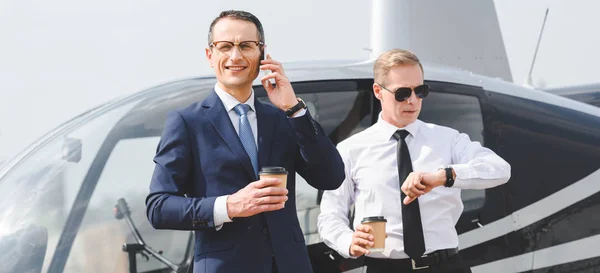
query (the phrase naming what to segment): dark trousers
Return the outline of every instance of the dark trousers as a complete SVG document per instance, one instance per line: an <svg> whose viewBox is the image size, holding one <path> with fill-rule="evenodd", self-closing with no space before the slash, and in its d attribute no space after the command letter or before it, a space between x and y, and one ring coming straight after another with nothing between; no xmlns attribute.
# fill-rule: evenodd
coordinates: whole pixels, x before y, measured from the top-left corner
<svg viewBox="0 0 600 273"><path fill-rule="evenodd" d="M392 262L382 259L366 258L367 273L409 273L407 272L416 273L470 273L472 272L470 268L464 265L460 257L460 254L457 254L437 264L421 269L412 269L412 264L409 259L396 260Z"/></svg>

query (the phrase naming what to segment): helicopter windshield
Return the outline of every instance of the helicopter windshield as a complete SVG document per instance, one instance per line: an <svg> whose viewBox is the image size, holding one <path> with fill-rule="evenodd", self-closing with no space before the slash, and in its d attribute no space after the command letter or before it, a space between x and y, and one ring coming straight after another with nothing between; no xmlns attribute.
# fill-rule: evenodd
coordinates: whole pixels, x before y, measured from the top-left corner
<svg viewBox="0 0 600 273"><path fill-rule="evenodd" d="M177 82L154 88L137 94L99 110L77 118L67 124L10 168L0 180L0 249L4 254L0 261L14 272L26 272L42 268L42 272L129 272L127 257L121 249L124 242L136 242L125 221L115 219L113 208L119 198L125 198L130 206L132 219L140 233L152 229L145 216L144 200L148 191L148 185L154 164L152 158L161 133L166 111L203 99L214 84L214 79L197 79ZM177 264L187 251L189 232L179 231L164 231L145 239L147 244L164 252L166 258ZM140 272L161 268L165 266L154 259L147 261L138 254Z"/></svg>

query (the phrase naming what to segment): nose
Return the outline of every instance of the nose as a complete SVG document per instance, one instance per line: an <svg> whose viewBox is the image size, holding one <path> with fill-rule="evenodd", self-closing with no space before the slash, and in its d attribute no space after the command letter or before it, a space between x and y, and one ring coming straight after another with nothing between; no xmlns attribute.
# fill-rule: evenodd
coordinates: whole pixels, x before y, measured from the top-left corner
<svg viewBox="0 0 600 273"><path fill-rule="evenodd" d="M412 104L419 98L415 95L417 94L413 91L411 91L411 94L407 100L406 100L408 104Z"/></svg>
<svg viewBox="0 0 600 273"><path fill-rule="evenodd" d="M234 46L231 51L230 54L230 59L234 60L232 61L238 60L242 58L242 54L238 46Z"/></svg>

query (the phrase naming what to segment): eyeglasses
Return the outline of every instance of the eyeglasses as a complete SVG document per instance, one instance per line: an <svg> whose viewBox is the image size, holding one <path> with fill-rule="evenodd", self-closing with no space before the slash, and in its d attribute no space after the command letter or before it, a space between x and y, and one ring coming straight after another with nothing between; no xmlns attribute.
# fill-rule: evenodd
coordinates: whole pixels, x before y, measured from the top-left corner
<svg viewBox="0 0 600 273"><path fill-rule="evenodd" d="M398 88L394 91L392 91L388 89L384 86L378 83L376 83L384 89L394 94L397 101L400 102L407 100L412 94L413 90L414 91L416 96L422 99L426 97L428 95L430 88L429 86L425 84L414 87L413 88L409 87L402 87Z"/></svg>
<svg viewBox="0 0 600 273"><path fill-rule="evenodd" d="M232 52L234 47L237 46L242 54L246 55L254 53L262 46L265 45L261 42L255 41L244 41L237 43L232 42L228 41L216 41L209 44L209 47L214 47L220 52L224 54L228 54L228 55Z"/></svg>

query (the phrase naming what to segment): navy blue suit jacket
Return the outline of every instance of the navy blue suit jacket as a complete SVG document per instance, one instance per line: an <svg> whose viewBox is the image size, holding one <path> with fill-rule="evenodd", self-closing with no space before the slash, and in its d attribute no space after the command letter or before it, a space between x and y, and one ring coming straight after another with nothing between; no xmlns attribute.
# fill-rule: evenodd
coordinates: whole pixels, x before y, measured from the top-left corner
<svg viewBox="0 0 600 273"><path fill-rule="evenodd" d="M221 101L214 91L204 101L168 113L163 134L159 143L154 161L156 165L150 185L150 192L146 200L147 216L153 227L157 229L194 230L195 242L194 272L252 272L261 273L270 272L273 256L281 273L306 273L312 271L302 231L297 218L295 199L295 172L299 173L313 187L323 190L332 190L338 188L345 178L343 162L335 147L308 111L301 117L289 118L279 109L255 100L258 134L259 168L263 166L284 166L288 171L288 199L283 210L268 212L245 218L234 218L233 222L225 223L219 231L215 229L213 213L215 199L219 196L233 194L251 182L258 180L248 157Z"/></svg>

